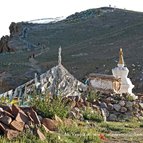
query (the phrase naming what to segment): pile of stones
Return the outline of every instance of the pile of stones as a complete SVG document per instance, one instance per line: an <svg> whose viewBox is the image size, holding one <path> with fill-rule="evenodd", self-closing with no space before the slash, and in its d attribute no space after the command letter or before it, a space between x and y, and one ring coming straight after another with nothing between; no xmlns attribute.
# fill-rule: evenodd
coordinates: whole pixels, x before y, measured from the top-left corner
<svg viewBox="0 0 143 143"><path fill-rule="evenodd" d="M121 95L117 94L107 94L101 93L103 94L97 94L98 98L92 101L89 101L88 98L82 97L70 97L70 100L69 104L71 105L71 109L69 113L69 117L81 120L84 120L83 116L83 112L88 108L92 109L91 110L91 112L93 112L98 115L102 115L104 121L128 121L134 118L138 120L143 120L143 96L137 99L133 99L131 95L125 94ZM66 97L63 99L66 100L69 99L69 97Z"/></svg>
<svg viewBox="0 0 143 143"><path fill-rule="evenodd" d="M132 96L131 96L127 94L120 95L108 94L101 94L97 105L99 106L103 114L106 118L107 121L123 121L132 119L134 117L140 120L142 120L143 118L143 101L139 99L133 99Z"/></svg>
<svg viewBox="0 0 143 143"><path fill-rule="evenodd" d="M21 134L19 133L27 132L25 131L30 130L30 133L37 136L38 137L42 140L45 140L46 138L44 134L42 133L41 128L42 126L45 130L45 132L52 133L58 129L57 127L59 122L62 122L62 120L57 116L56 115L54 120L47 118L43 118L42 116L38 115L36 111L31 107L19 107L15 105L10 106L12 107L6 106L2 106L1 104L0 109L0 134L5 136L6 138L10 140L17 137Z"/></svg>

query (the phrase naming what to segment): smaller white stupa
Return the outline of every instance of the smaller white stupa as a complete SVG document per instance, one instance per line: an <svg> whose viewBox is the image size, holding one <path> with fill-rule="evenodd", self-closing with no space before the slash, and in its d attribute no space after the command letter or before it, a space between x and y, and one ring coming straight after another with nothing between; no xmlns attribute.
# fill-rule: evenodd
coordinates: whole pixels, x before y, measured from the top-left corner
<svg viewBox="0 0 143 143"><path fill-rule="evenodd" d="M112 73L114 77L122 79L121 80L121 86L119 92L119 94L126 93L131 94L129 95L134 95L132 92L132 88L133 90L134 86L131 81L128 77L128 75L129 71L127 67L124 66L124 61L122 48L120 48L119 54L119 58L118 67L114 67L116 68L112 69Z"/></svg>

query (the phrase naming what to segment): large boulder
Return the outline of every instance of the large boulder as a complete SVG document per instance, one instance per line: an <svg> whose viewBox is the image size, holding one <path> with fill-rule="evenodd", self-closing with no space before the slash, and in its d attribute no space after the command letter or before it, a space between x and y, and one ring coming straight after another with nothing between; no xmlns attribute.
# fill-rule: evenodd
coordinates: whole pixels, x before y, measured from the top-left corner
<svg viewBox="0 0 143 143"><path fill-rule="evenodd" d="M19 23L11 22L10 27L9 25L10 36L12 37L20 32L20 28Z"/></svg>
<svg viewBox="0 0 143 143"><path fill-rule="evenodd" d="M14 51L9 47L8 43L10 39L11 38L7 35L5 36L3 36L0 40L0 53L5 52L9 52Z"/></svg>

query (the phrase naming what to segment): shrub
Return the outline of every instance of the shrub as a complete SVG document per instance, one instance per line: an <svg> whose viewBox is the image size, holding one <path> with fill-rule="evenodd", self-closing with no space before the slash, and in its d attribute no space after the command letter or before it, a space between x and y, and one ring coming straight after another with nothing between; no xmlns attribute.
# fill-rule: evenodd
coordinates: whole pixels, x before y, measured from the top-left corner
<svg viewBox="0 0 143 143"><path fill-rule="evenodd" d="M90 90L87 97L87 101L92 102L96 100L99 100L100 98L100 92L96 92L95 90Z"/></svg>
<svg viewBox="0 0 143 143"><path fill-rule="evenodd" d="M35 108L43 112L44 116L49 118L53 118L55 114L61 118L63 118L67 117L69 111L69 107L64 104L66 103L63 103L61 99L62 99L61 96L54 96L54 98L52 98L48 95L36 95L35 98L33 98L31 102L32 106L33 106L37 107Z"/></svg>

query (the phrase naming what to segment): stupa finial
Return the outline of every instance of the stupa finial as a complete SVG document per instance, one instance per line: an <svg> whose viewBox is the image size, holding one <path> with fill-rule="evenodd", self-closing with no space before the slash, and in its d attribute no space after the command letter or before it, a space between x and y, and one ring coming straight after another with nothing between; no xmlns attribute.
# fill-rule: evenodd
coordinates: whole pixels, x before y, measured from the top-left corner
<svg viewBox="0 0 143 143"><path fill-rule="evenodd" d="M119 60L118 64L123 65L124 65L123 52L122 48L120 48L119 55Z"/></svg>
<svg viewBox="0 0 143 143"><path fill-rule="evenodd" d="M61 56L61 52L62 50L60 45L58 55L58 65L61 65L62 60Z"/></svg>

